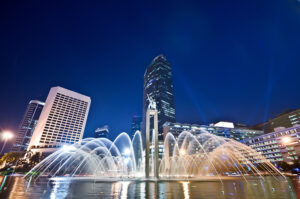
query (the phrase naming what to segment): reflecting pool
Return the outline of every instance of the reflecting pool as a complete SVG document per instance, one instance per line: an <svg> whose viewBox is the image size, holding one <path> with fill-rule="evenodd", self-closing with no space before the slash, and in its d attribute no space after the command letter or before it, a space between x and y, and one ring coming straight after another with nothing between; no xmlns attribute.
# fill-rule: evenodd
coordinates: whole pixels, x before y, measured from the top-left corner
<svg viewBox="0 0 300 199"><path fill-rule="evenodd" d="M33 199L48 198L52 199L57 198L119 198L123 199L128 198L176 198L180 199L203 198L225 199L229 198L248 199L272 198L281 199L293 199L300 198L300 177L287 178L287 182L277 180L271 177L265 177L263 180L256 178L246 180L232 179L223 180L223 184L219 181L160 181L156 182L152 181L140 181L134 180L130 181L126 180L113 181L85 180L69 180L68 178L52 180L42 177L28 186L27 181L22 177L7 177L3 185L4 177L0 175L0 183L1 187L0 196L1 199L7 198L14 199Z"/></svg>

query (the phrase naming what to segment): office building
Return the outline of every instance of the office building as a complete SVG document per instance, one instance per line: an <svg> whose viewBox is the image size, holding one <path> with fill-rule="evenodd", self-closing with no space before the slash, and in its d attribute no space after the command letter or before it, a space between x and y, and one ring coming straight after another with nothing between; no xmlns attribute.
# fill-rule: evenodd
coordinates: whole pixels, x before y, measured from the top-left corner
<svg viewBox="0 0 300 199"><path fill-rule="evenodd" d="M163 124L166 122L175 122L175 116L174 97L173 90L172 73L171 64L169 63L164 55L160 55L155 57L152 62L146 70L144 75L143 98L143 127L142 132L145 137L145 127L146 113L149 103L148 97L152 98L156 102L156 106L158 111L158 139L163 141Z"/></svg>
<svg viewBox="0 0 300 199"><path fill-rule="evenodd" d="M132 118L131 129L131 133L132 137L133 137L136 131L141 131L142 119L142 117L138 115L133 115Z"/></svg>
<svg viewBox="0 0 300 199"><path fill-rule="evenodd" d="M63 145L68 144L73 144L81 141L84 131L91 101L90 97L86 96L70 90L60 87L51 88L42 111L38 122L32 136L28 149L33 152L39 152L43 153L52 152Z"/></svg>
<svg viewBox="0 0 300 199"><path fill-rule="evenodd" d="M110 126L106 125L105 126L98 128L95 130L94 135L95 138L107 138L109 133L109 127Z"/></svg>
<svg viewBox="0 0 300 199"><path fill-rule="evenodd" d="M282 113L262 124L255 125L254 128L261 129L266 133L274 132L276 129L277 128L283 127L285 128L289 128L294 126L300 124L300 109L298 109L293 111L291 110L287 111Z"/></svg>
<svg viewBox="0 0 300 199"><path fill-rule="evenodd" d="M232 139L239 141L249 138L261 135L263 134L263 131L250 129L246 127L243 125L235 125L234 123L230 122L219 122L215 124L205 125L190 124L178 123L172 123L168 122L164 124L164 137L165 137L167 133L171 133L176 137L178 137L180 133L184 131L188 131L195 135L205 132L208 132L213 134L219 136Z"/></svg>
<svg viewBox="0 0 300 199"><path fill-rule="evenodd" d="M282 129L278 129L277 131L255 137L248 139L243 140L242 142L257 151L265 157L270 161L274 163L285 162L289 164L293 164L296 160L297 162L300 155L300 124L290 128ZM259 163L258 160L256 160L256 163Z"/></svg>
<svg viewBox="0 0 300 199"><path fill-rule="evenodd" d="M25 113L20 124L16 135L16 139L11 150L13 152L24 152L26 151L30 141L32 135L37 123L45 103L37 100L31 100L28 105L26 109Z"/></svg>

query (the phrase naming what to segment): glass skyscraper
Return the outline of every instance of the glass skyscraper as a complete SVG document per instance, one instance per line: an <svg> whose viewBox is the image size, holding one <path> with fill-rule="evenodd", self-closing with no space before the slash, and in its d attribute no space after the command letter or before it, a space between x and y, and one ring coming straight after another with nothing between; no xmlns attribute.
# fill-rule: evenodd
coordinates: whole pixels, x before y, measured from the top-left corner
<svg viewBox="0 0 300 199"><path fill-rule="evenodd" d="M132 116L131 131L131 136L133 137L136 132L137 131L141 131L141 129L142 117L139 115L134 115Z"/></svg>
<svg viewBox="0 0 300 199"><path fill-rule="evenodd" d="M11 150L11 151L16 152L24 152L26 151L28 146L34 130L39 118L45 103L37 100L31 100L28 105L25 113L18 129L15 142Z"/></svg>
<svg viewBox="0 0 300 199"><path fill-rule="evenodd" d="M164 55L159 55L154 58L152 62L146 70L144 75L143 100L143 129L143 135L145 135L145 127L146 113L149 103L148 96L153 98L155 100L158 112L158 139L163 141L163 124L166 122L175 122L175 118L174 97L173 90L172 73L171 64L169 63Z"/></svg>

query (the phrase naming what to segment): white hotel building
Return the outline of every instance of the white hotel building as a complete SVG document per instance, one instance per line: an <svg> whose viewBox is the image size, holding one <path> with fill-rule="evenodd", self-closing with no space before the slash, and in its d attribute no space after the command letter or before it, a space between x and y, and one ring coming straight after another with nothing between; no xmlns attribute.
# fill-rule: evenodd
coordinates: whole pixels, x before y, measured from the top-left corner
<svg viewBox="0 0 300 199"><path fill-rule="evenodd" d="M70 90L60 87L52 87L49 93L43 109L38 122L34 131L29 145L27 151L35 152L39 152L43 153L52 152L63 145L68 144L73 144L81 141L84 131L87 119L91 101L90 97L86 96Z"/></svg>

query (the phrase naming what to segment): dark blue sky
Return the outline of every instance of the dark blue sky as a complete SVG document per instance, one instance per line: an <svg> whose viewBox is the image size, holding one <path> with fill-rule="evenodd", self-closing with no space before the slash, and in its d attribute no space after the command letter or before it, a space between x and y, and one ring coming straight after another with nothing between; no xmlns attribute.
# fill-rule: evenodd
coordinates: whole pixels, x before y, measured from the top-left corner
<svg viewBox="0 0 300 199"><path fill-rule="evenodd" d="M58 85L90 96L92 101L85 137L97 127L107 124L111 127L113 136L123 131L130 131L131 115L142 113L142 92L144 71L154 57L163 52L172 65L175 94L176 116L178 122L191 122L200 124L224 120L250 124L258 123L286 109L300 107L300 54L300 2L296 0L208 1L181 2L171 1L73 1L0 1L0 62L1 70L0 87L1 91L0 116L0 129L9 128L15 130L22 117L28 102L32 99L45 100L50 88Z"/></svg>

